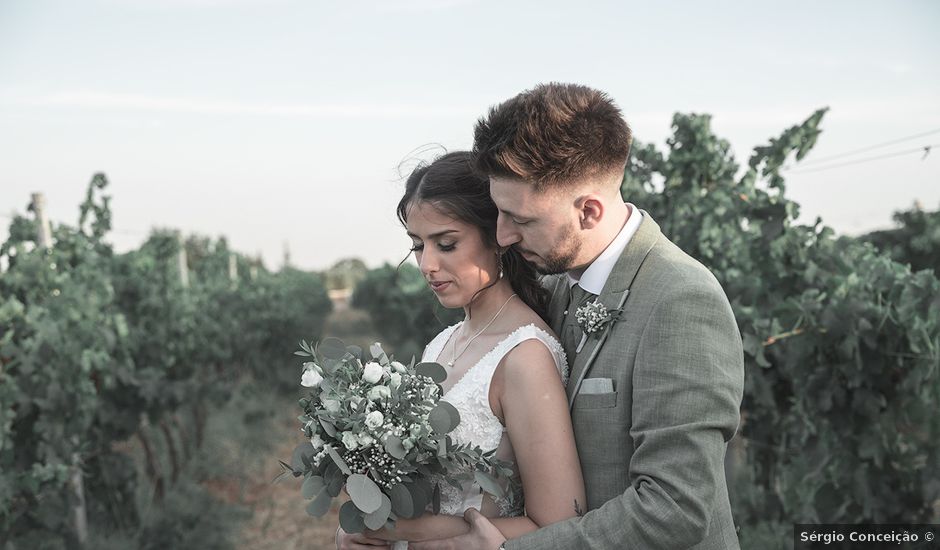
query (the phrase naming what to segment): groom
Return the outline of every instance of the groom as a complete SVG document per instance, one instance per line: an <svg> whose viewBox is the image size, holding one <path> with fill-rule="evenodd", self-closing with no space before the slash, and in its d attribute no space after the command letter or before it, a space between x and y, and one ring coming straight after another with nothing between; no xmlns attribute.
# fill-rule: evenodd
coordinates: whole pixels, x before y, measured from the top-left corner
<svg viewBox="0 0 940 550"><path fill-rule="evenodd" d="M740 548L731 514L723 464L727 446L738 426L744 376L742 343L729 302L712 273L669 241L649 215L621 198L620 187L632 135L615 104L602 92L579 85L548 84L526 91L492 109L475 129L474 156L477 169L490 177L492 197L499 209L498 238L500 246L514 246L546 275L545 283L552 292L550 323L563 342L571 370L567 393L586 487L587 507L582 516L556 523L509 541L474 509L466 515L472 526L470 534L452 539L411 544L410 548L525 549L673 549L726 550ZM587 324L576 319L594 301L595 322ZM614 320L602 321L609 312Z"/></svg>

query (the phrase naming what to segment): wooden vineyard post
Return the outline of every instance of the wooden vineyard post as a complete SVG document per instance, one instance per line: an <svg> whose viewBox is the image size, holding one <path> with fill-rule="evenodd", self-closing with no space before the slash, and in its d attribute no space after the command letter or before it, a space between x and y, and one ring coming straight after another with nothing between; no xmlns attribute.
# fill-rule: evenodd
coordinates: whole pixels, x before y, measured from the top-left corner
<svg viewBox="0 0 940 550"><path fill-rule="evenodd" d="M177 232L177 236L179 247L178 265L181 284L185 288L189 288L189 277L187 256L185 243L181 233Z"/></svg>
<svg viewBox="0 0 940 550"><path fill-rule="evenodd" d="M87 539L87 515L84 491L83 476L81 465L81 456L77 453L72 453L68 484L70 493L70 498L73 502L71 513L71 520L75 535L80 545L84 545ZM51 226L45 208L46 204L44 194L34 192L31 196L31 208L34 213L37 224L37 240L38 246L44 249L52 248Z"/></svg>
<svg viewBox="0 0 940 550"><path fill-rule="evenodd" d="M80 459L77 452L72 455L72 463L70 475L69 484L75 503L72 510L72 520L74 524L75 534L80 545L84 545L87 539L87 516L83 482L83 475L80 464Z"/></svg>
<svg viewBox="0 0 940 550"><path fill-rule="evenodd" d="M229 278L231 282L232 288L236 288L238 285L238 280L237 259L235 253L230 253L228 260L229 260L228 267Z"/></svg>
<svg viewBox="0 0 940 550"><path fill-rule="evenodd" d="M37 241L40 247L47 249L52 247L52 240L50 223L45 210L45 196L41 193L33 193L31 196L32 203L31 207L35 215L38 228Z"/></svg>
<svg viewBox="0 0 940 550"><path fill-rule="evenodd" d="M249 272L250 278L253 281L257 280L258 276L258 267L261 263L261 255L259 251L254 261L251 264Z"/></svg>

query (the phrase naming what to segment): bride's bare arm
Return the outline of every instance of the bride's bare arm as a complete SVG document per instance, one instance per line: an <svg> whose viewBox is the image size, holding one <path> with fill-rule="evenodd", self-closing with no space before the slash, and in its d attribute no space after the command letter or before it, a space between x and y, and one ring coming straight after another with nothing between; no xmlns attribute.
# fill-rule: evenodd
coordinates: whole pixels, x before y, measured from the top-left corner
<svg viewBox="0 0 940 550"><path fill-rule="evenodd" d="M507 428L522 481L526 505L526 516L511 518L495 518L490 521L508 538L514 538L544 526L577 515L575 501L582 510L586 508L585 491L564 388L550 353L543 343L528 339L507 354L494 374L490 390L490 406ZM413 520L400 520L395 530L370 532L370 536L390 540L424 541L454 537L469 532L469 526L461 517L429 514Z"/></svg>
<svg viewBox="0 0 940 550"><path fill-rule="evenodd" d="M508 354L494 376L491 391L491 404L506 426L522 481L527 515L523 518L499 518L492 521L507 538L514 538L543 526L576 516L578 507L586 510L585 489L571 422L565 390L551 354L542 342L527 339ZM493 403L494 392L498 398L498 403Z"/></svg>

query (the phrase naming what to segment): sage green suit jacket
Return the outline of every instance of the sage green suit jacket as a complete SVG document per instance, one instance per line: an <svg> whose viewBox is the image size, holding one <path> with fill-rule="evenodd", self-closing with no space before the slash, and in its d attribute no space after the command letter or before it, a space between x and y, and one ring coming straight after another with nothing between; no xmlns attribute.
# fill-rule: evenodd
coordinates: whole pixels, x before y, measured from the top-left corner
<svg viewBox="0 0 940 550"><path fill-rule="evenodd" d="M576 441L585 480L587 504L584 516L556 523L506 543L506 549L658 549L737 550L739 546L731 513L723 463L728 443L738 427L744 377L742 341L729 302L712 273L668 240L645 211L642 223L617 262L598 300L610 310L623 309L620 318L604 329L590 335L572 365L567 390ZM569 294L566 275L548 277L543 281L552 292L549 321L559 335ZM612 380L613 392L595 393L607 383L583 383L591 378Z"/></svg>

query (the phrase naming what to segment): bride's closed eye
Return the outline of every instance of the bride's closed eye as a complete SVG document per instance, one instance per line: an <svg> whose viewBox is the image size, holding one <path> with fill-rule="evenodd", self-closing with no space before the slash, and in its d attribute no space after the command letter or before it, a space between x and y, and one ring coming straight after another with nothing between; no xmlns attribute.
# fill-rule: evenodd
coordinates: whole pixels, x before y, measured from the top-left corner
<svg viewBox="0 0 940 550"><path fill-rule="evenodd" d="M438 243L438 249L442 252L448 252L453 251L456 247L456 241L455 243L448 244ZM418 252L423 250L424 246L423 244L413 244L413 246L409 249L413 252Z"/></svg>

